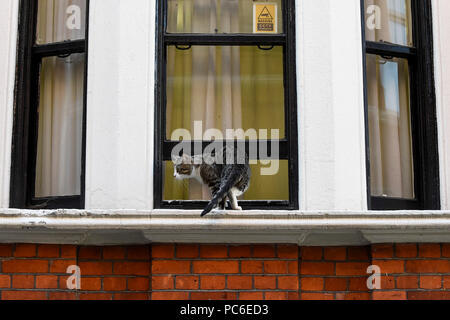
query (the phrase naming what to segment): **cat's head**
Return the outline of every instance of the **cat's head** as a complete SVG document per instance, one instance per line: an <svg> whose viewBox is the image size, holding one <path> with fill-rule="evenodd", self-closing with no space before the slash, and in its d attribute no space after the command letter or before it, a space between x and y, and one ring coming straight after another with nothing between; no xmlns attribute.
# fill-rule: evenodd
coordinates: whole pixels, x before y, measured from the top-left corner
<svg viewBox="0 0 450 320"><path fill-rule="evenodd" d="M189 156L190 155L183 154L183 156L173 156L172 160L174 164L174 177L178 180L194 178L195 176L195 171L196 165L193 157Z"/></svg>

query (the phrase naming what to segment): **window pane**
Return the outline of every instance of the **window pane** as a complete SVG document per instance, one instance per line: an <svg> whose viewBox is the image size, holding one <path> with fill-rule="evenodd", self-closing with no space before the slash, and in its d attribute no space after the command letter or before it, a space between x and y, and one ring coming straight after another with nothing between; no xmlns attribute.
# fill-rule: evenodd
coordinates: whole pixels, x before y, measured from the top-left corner
<svg viewBox="0 0 450 320"><path fill-rule="evenodd" d="M386 60L379 56L367 55L368 103L370 140L371 184L372 195L396 198L415 199L411 125L409 72L407 59L396 59Z"/></svg>
<svg viewBox="0 0 450 320"><path fill-rule="evenodd" d="M38 0L38 6L37 29L36 42L39 44L44 44L69 40L79 40L85 38L86 3L86 0Z"/></svg>
<svg viewBox="0 0 450 320"><path fill-rule="evenodd" d="M281 0L263 0L256 2L251 0L168 0L168 15L167 32L172 33L254 33L254 4L263 4L267 3L269 9L265 9L263 5L255 10L260 10L262 15L266 15L275 27L273 31L266 31L269 33L283 33L282 10Z"/></svg>
<svg viewBox="0 0 450 320"><path fill-rule="evenodd" d="M366 24L366 41L383 41L401 45L409 46L413 46L412 33L411 2L410 0L365 0Z"/></svg>
<svg viewBox="0 0 450 320"><path fill-rule="evenodd" d="M35 196L39 197L80 195L80 188L82 145L84 86L85 54L74 54L66 58L51 57L43 59L41 70L40 85L40 100L38 112L39 117Z"/></svg>
<svg viewBox="0 0 450 320"><path fill-rule="evenodd" d="M170 45L168 49L167 76L167 136L170 140L176 129L186 129L194 139L194 125L199 122L203 125L201 133L208 129L218 129L225 138L227 129L239 129L250 130L258 133L258 138L265 139L260 134L260 128L267 132L267 138L278 138L271 134L278 132L279 138L285 138L285 113L283 63L283 47L275 47L270 50L262 50L257 47L248 46L238 47L193 46L190 50L180 50Z"/></svg>
<svg viewBox="0 0 450 320"><path fill-rule="evenodd" d="M250 183L250 187L240 200L280 200L289 201L289 169L287 160L279 160L276 165L273 161L272 166L274 175L265 175L260 168L269 168L271 165L264 165L260 163L251 166L252 176ZM164 162L164 201L199 200L211 200L210 192L208 186L202 186L196 179L184 180L176 180L174 177L174 167L171 161Z"/></svg>

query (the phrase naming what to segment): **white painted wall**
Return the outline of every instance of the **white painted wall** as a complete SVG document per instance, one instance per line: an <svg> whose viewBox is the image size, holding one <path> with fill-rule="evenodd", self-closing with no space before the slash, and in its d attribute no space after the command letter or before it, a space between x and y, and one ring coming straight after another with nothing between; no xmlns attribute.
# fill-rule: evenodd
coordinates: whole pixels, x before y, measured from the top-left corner
<svg viewBox="0 0 450 320"><path fill-rule="evenodd" d="M0 208L7 208L9 205L9 196L11 148L13 116L14 90L16 55L16 43L18 24L18 9L19 1L15 0L2 0L0 3Z"/></svg>
<svg viewBox="0 0 450 320"><path fill-rule="evenodd" d="M450 1L446 0L432 0L433 12L434 32L435 69L436 89L439 136L441 188L441 202L443 210L450 210L450 71Z"/></svg>

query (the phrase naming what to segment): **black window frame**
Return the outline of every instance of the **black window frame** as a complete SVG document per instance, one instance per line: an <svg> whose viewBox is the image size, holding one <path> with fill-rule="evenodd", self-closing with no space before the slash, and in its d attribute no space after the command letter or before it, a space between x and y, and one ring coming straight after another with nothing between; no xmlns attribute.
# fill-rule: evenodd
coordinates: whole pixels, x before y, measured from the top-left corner
<svg viewBox="0 0 450 320"><path fill-rule="evenodd" d="M365 0L361 1L364 84L366 142L367 186L368 206L369 210L440 210L440 197L439 155L435 87L433 52L433 32L432 9L431 0L411 0L412 22L413 46L411 47L387 43L366 41L365 35L366 23ZM410 99L411 117L415 191L416 199L412 200L395 198L373 197L371 191L370 146L368 109L368 103L366 59L366 54L397 58L403 58L408 60L410 76L410 89L411 95Z"/></svg>
<svg viewBox="0 0 450 320"><path fill-rule="evenodd" d="M163 166L163 161L171 161L171 151L178 142L166 140L166 119L165 115L166 105L166 84L167 46L174 45L186 48L194 45L205 46L260 46L264 48L275 46L283 46L283 52L285 99L285 119L286 137L280 140L280 160L289 160L289 201L240 201L240 205L245 209L264 210L299 210L298 147L297 99L296 64L295 3L289 0L282 0L283 33L277 34L177 34L166 32L167 20L167 0L157 0L157 84L155 90L156 104L155 117L154 203L155 209L203 209L208 201L163 201L163 181L164 177ZM206 146L211 142L203 142L203 151ZM248 151L250 142L246 141L246 148ZM270 141L268 141L269 149L270 151ZM192 145L196 142L192 141Z"/></svg>
<svg viewBox="0 0 450 320"><path fill-rule="evenodd" d="M11 167L10 198L10 207L24 209L83 209L85 205L85 176L86 136L86 111L87 89L88 45L89 25L89 5L90 0L86 0L86 12L85 21L86 27L85 38L81 40L71 40L47 44L36 44L38 0L20 0L19 11L18 42L15 93L14 116ZM72 196L35 198L35 186L38 119L40 68L43 57L64 56L78 53L85 53L83 112L83 134L82 141L80 195Z"/></svg>

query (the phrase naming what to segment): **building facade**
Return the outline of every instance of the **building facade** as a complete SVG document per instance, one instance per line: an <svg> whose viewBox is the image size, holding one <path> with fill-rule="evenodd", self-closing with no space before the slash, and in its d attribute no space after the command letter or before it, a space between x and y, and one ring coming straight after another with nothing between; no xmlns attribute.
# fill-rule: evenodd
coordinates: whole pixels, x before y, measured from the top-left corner
<svg viewBox="0 0 450 320"><path fill-rule="evenodd" d="M450 299L450 142L447 138L450 128L450 73L450 2L443 0L328 0L228 1L184 0L151 1L95 0L5 0L0 3L0 213L0 299L306 299ZM210 195L198 183L174 180L171 153L181 135L178 129L184 129L184 140L223 140L227 129L244 129L248 145L258 141L251 186L240 203L243 212L228 211L199 217ZM264 171L276 167L275 174ZM200 143L201 152L208 144Z"/></svg>

